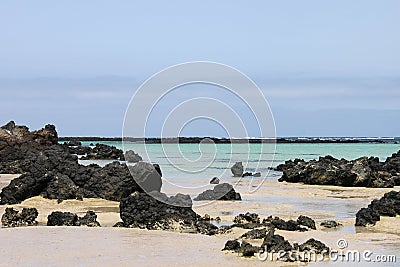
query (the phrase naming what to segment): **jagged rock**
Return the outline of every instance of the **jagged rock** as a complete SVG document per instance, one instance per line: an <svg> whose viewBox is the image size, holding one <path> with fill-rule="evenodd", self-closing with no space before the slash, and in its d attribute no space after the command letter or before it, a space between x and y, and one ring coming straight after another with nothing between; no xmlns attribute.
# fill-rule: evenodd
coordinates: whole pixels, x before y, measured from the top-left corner
<svg viewBox="0 0 400 267"><path fill-rule="evenodd" d="M336 228L340 226L341 226L343 225L333 220L326 220L328 221L324 221L320 223L321 226L327 228Z"/></svg>
<svg viewBox="0 0 400 267"><path fill-rule="evenodd" d="M23 208L21 212L17 211L19 210L14 210L11 206L11 208L7 208L6 207L5 212L2 216L1 220L3 228L8 227L32 226L34 226L38 224L36 220L37 216L38 216L38 212L36 208Z"/></svg>
<svg viewBox="0 0 400 267"><path fill-rule="evenodd" d="M282 230L291 231L307 231L307 229L303 227L300 226L299 223L293 220L286 221L278 217L274 217L270 216L269 217L263 220L262 224L265 225Z"/></svg>
<svg viewBox="0 0 400 267"><path fill-rule="evenodd" d="M264 229L254 229L242 235L241 238L250 239L262 239L266 237L267 233L267 229L263 228Z"/></svg>
<svg viewBox="0 0 400 267"><path fill-rule="evenodd" d="M277 235L275 235L274 230L272 228L264 239L261 248L264 251L270 252L273 251L277 252L278 251L289 251L293 250L293 248L289 241L285 240L283 236Z"/></svg>
<svg viewBox="0 0 400 267"><path fill-rule="evenodd" d="M357 212L356 217L356 221L355 225L358 226L374 225L378 221L380 220L380 216L389 216L393 217L400 214L400 192L392 191L389 192L384 194L382 198L378 200L374 200L369 204L367 208L363 208Z"/></svg>
<svg viewBox="0 0 400 267"><path fill-rule="evenodd" d="M400 174L400 161L399 152L387 158L385 162L380 162L378 157L363 157L350 161L343 159L336 159L331 156L320 157L319 160L311 160L307 162L300 159L290 160L281 165L277 166L277 170L282 171L283 174L279 181L294 182L301 182L307 184L327 185L346 186L375 187L389 188L400 184L400 180L398 177Z"/></svg>
<svg viewBox="0 0 400 267"><path fill-rule="evenodd" d="M302 215L300 215L297 220L297 223L304 226L307 226L308 228L316 230L316 228L315 221L309 217Z"/></svg>
<svg viewBox="0 0 400 267"><path fill-rule="evenodd" d="M156 230L170 230L185 231L188 229L198 230L196 224L200 216L195 213L192 209L192 203L190 197L191 196L179 194L173 197L169 197L162 193L156 192L152 192L151 195L144 193L135 192L120 201L120 216L125 227L129 227Z"/></svg>
<svg viewBox="0 0 400 267"><path fill-rule="evenodd" d="M85 225L89 227L100 227L100 223L97 220L97 216L94 211L87 211L85 215L83 217L79 217L79 221L78 219L80 225Z"/></svg>
<svg viewBox="0 0 400 267"><path fill-rule="evenodd" d="M299 246L299 251L313 251L317 253L318 254L324 253L328 253L330 250L330 248L325 245L325 244L318 240L313 239L315 238L311 238L304 243L300 245Z"/></svg>
<svg viewBox="0 0 400 267"><path fill-rule="evenodd" d="M260 223L260 219L258 214L254 213L247 212L246 214L240 214L236 216L235 217L233 221L234 223L238 224L255 223Z"/></svg>
<svg viewBox="0 0 400 267"><path fill-rule="evenodd" d="M219 184L220 180L216 177L214 177L210 180L210 184Z"/></svg>
<svg viewBox="0 0 400 267"><path fill-rule="evenodd" d="M240 194L235 191L232 185L231 185L227 183L223 183L215 186L213 190L207 190L200 194L194 199L195 201L212 200L241 200L241 198Z"/></svg>
<svg viewBox="0 0 400 267"><path fill-rule="evenodd" d="M214 235L218 233L218 227L214 225L209 222L205 221L198 221L196 224L198 234L199 233L209 235Z"/></svg>
<svg viewBox="0 0 400 267"><path fill-rule="evenodd" d="M133 151L134 150L129 150L125 152L125 156L124 157L127 162L135 163L143 160L141 156Z"/></svg>
<svg viewBox="0 0 400 267"><path fill-rule="evenodd" d="M144 162L139 162L133 166L129 166L129 169L131 173L135 180L145 192L160 191L162 184L160 170L159 166L158 165L159 172L152 164Z"/></svg>
<svg viewBox="0 0 400 267"><path fill-rule="evenodd" d="M100 227L100 223L97 220L97 215L92 211L87 211L87 212L83 217L79 217L75 214L70 212L66 212L56 211L51 213L48 217L47 225L50 226L81 226L96 227Z"/></svg>
<svg viewBox="0 0 400 267"><path fill-rule="evenodd" d="M251 244L244 241L243 240L239 250L239 253L241 253L243 257L250 257L254 256L254 254L259 252L260 250L260 248L256 246L251 245Z"/></svg>
<svg viewBox="0 0 400 267"><path fill-rule="evenodd" d="M222 250L224 251L229 250L227 251L232 251L239 252L241 245L239 241L237 240L228 240L225 245L223 249Z"/></svg>
<svg viewBox="0 0 400 267"><path fill-rule="evenodd" d="M78 221L78 216L75 214L70 212L66 212L56 211L54 212L53 212L49 215L48 216L47 226L79 226Z"/></svg>
<svg viewBox="0 0 400 267"><path fill-rule="evenodd" d="M234 177L242 177L244 169L242 163L243 162L237 162L231 167L231 171Z"/></svg>
<svg viewBox="0 0 400 267"><path fill-rule="evenodd" d="M83 160L103 160L107 159L112 160L124 160L124 155L122 150L115 148L117 147L107 145L105 144L96 144L94 148L91 149L90 153L80 159Z"/></svg>

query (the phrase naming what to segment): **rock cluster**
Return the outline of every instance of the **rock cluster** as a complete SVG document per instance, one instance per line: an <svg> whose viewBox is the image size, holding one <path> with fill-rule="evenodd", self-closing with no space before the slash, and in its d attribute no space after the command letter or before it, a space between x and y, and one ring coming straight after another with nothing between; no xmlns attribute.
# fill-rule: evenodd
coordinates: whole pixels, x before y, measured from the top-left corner
<svg viewBox="0 0 400 267"><path fill-rule="evenodd" d="M376 221L380 221L380 216L386 216L395 217L396 215L400 215L400 192L395 191L391 191L385 194L380 200L375 199L369 204L367 208L363 208L357 212L355 225L360 226L375 225Z"/></svg>
<svg viewBox="0 0 400 267"><path fill-rule="evenodd" d="M76 156L71 154L65 146L57 144L57 133L54 126L48 125L42 130L30 132L26 126L18 126L10 123L3 127L0 136L0 173L15 173L23 175L11 181L9 185L3 188L0 194L0 204L14 204L19 203L27 198L40 195L44 197L61 201L65 199L100 198L117 201L133 192L154 191L159 191L161 187L161 170L157 170L154 166L148 163L140 162L133 166L128 166L115 161L103 167L93 164L86 166L79 164Z"/></svg>
<svg viewBox="0 0 400 267"><path fill-rule="evenodd" d="M194 200L196 201L213 200L241 200L241 197L239 193L234 190L233 186L227 183L217 184L212 190L207 190L198 195Z"/></svg>
<svg viewBox="0 0 400 267"><path fill-rule="evenodd" d="M83 160L125 160L124 156L123 151L113 146L111 146L104 144L96 144L94 148L91 148L89 152L84 156L79 159Z"/></svg>
<svg viewBox="0 0 400 267"><path fill-rule="evenodd" d="M387 158L385 162L380 162L377 157L363 157L350 161L343 159L337 159L331 156L320 157L318 160L305 161L301 159L290 160L281 165L277 166L277 170L282 171L283 174L279 181L294 182L299 182L307 184L327 185L368 187L379 188L389 188L400 184L400 151Z"/></svg>
<svg viewBox="0 0 400 267"><path fill-rule="evenodd" d="M244 257L250 257L257 253L273 252L277 253L281 251L289 253L291 254L279 255L282 257L278 260L285 261L292 261L301 260L305 261L308 259L302 259L301 256L297 255L300 252L313 252L316 254L321 254L329 252L330 248L320 241L316 240L312 238L301 244L296 243L292 244L288 241L282 236L275 233L273 228L267 233L266 229L255 229L250 231L242 236L242 238L255 239L259 239L263 238L263 241L261 247L251 245L251 244L245 241L240 242L237 239L233 240L228 240L222 250L225 251L232 251L236 252L240 254Z"/></svg>
<svg viewBox="0 0 400 267"><path fill-rule="evenodd" d="M82 217L76 216L78 215L70 212L66 212L56 211L51 213L48 217L47 226L81 226L96 227L100 227L100 223L97 220L97 215L92 211L87 211L87 213Z"/></svg>
<svg viewBox="0 0 400 267"><path fill-rule="evenodd" d="M237 162L231 167L231 171L234 177L249 177L247 176L260 177L261 175L261 173L259 172L251 173L253 172L244 172L244 168L242 162Z"/></svg>
<svg viewBox="0 0 400 267"><path fill-rule="evenodd" d="M23 208L21 212L10 207L5 209L5 213L3 214L1 219L2 225L3 228L8 227L32 226L34 226L38 224L36 220L37 216L38 216L38 212L36 208Z"/></svg>

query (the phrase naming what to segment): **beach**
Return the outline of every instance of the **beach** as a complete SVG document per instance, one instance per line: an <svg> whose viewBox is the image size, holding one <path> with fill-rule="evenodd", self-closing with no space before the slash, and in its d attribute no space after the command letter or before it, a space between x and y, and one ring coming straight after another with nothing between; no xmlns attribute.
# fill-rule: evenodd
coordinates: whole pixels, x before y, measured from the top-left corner
<svg viewBox="0 0 400 267"><path fill-rule="evenodd" d="M93 266L100 263L104 266L116 265L129 266L135 264L157 266L176 266L180 265L203 266L215 264L238 266L292 266L294 263L259 261L256 257L244 258L235 253L221 251L227 240L237 238L248 230L234 227L230 233L209 236L152 230L115 228L111 227L120 220L119 211L119 202L100 199L66 200L59 204L54 200L45 199L41 197L34 197L12 206L17 209L28 207L36 207L39 213L38 220L40 226L9 229L1 229L1 243L2 266L12 265L31 266L45 265L60 266L76 265L85 266ZM400 248L400 233L399 218L383 218L375 226L364 228L354 227L354 213L360 208L365 206L372 200L381 196L386 192L400 189L351 188L281 183L274 181L266 181L261 188L252 194L245 194L247 184L244 180L236 189L243 194L244 201L218 201L193 208L200 215L208 214L215 219L218 215L221 219L220 225L231 224L235 215L249 211L257 213L262 218L272 215L287 219L294 219L301 214L309 216L317 221L317 230L302 232L284 231L278 230L277 232L291 242L303 242L312 237L320 240L332 248L337 248L337 239L345 239L348 243L348 249L370 250L382 254L396 254ZM47 217L53 210L69 211L82 215L88 210L95 210L102 228L75 227L46 227ZM344 225L336 230L323 229L318 223L327 219L334 219ZM342 263L325 261L314 266L323 266ZM16 175L1 175L1 177L11 179ZM295 198L297 203L288 203L291 197ZM394 266L388 263L381 266ZM2 206L2 214L5 206Z"/></svg>

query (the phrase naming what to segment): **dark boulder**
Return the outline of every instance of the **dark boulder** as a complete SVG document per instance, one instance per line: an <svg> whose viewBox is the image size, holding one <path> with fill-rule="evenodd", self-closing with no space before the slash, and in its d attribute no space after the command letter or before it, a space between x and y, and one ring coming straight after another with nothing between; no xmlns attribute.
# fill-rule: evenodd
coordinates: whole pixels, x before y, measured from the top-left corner
<svg viewBox="0 0 400 267"><path fill-rule="evenodd" d="M75 214L70 212L66 212L56 211L51 213L48 217L47 226L81 226L96 227L100 227L100 224L97 220L97 215L92 211L87 211L87 212L83 217L79 217Z"/></svg>
<svg viewBox="0 0 400 267"><path fill-rule="evenodd" d="M247 242L243 241L242 241L240 249L239 250L239 254L240 252L243 257L250 257L254 256L254 254L258 253L260 251L260 247L254 246Z"/></svg>
<svg viewBox="0 0 400 267"><path fill-rule="evenodd" d="M127 152L126 150L124 157L127 162L134 163L138 162L143 160L141 156L133 151L134 150L128 150Z"/></svg>
<svg viewBox="0 0 400 267"><path fill-rule="evenodd" d="M154 165L144 162L139 162L133 166L129 166L129 169L133 177L136 182L145 192L160 191L161 189L162 184L160 172L162 171L160 169L158 165L159 172L155 166Z"/></svg>
<svg viewBox="0 0 400 267"><path fill-rule="evenodd" d="M196 224L197 232L201 234L210 235L214 235L218 233L218 227L214 225L209 222L205 221L198 221Z"/></svg>
<svg viewBox="0 0 400 267"><path fill-rule="evenodd" d="M308 228L316 230L316 228L315 221L309 217L302 215L300 215L297 220L297 223L300 225L307 226Z"/></svg>
<svg viewBox="0 0 400 267"><path fill-rule="evenodd" d="M234 177L242 177L244 170L242 163L243 162L237 162L231 167L231 171Z"/></svg>
<svg viewBox="0 0 400 267"><path fill-rule="evenodd" d="M212 190L207 190L200 194L194 199L195 201L212 200L241 200L241 198L240 194L235 191L232 185L231 185L227 183L217 184Z"/></svg>
<svg viewBox="0 0 400 267"><path fill-rule="evenodd" d="M89 153L85 156L80 159L82 160L124 160L124 156L123 151L113 146L110 146L105 144L101 144L97 143L94 148L91 149L90 153Z"/></svg>
<svg viewBox="0 0 400 267"><path fill-rule="evenodd" d="M262 239L266 237L267 233L267 229L263 228L264 229L254 229L247 232L241 236L241 238L250 239Z"/></svg>
<svg viewBox="0 0 400 267"><path fill-rule="evenodd" d="M299 251L313 251L318 254L327 253L330 251L330 248L320 241L313 238L311 238L304 243L299 245L299 248L298 246Z"/></svg>
<svg viewBox="0 0 400 267"><path fill-rule="evenodd" d="M120 216L125 227L129 227L156 230L169 230L186 231L192 229L197 230L196 224L200 216L195 213L192 209L192 203L190 197L191 196L179 194L173 197L169 197L162 193L156 192L152 192L149 194L136 192L120 200Z"/></svg>
<svg viewBox="0 0 400 267"><path fill-rule="evenodd" d="M228 240L225 245L223 249L221 250L226 251L232 251L239 252L241 245L239 241L237 240Z"/></svg>
<svg viewBox="0 0 400 267"><path fill-rule="evenodd" d="M320 223L321 226L327 228L336 228L340 226L341 226L343 225L333 220L326 220L328 221L324 221Z"/></svg>
<svg viewBox="0 0 400 267"><path fill-rule="evenodd" d="M374 200L369 204L367 208L363 208L357 212L355 225L358 226L374 225L378 221L380 220L380 216L388 216L393 217L400 214L400 192L395 191L391 191L385 194L382 198L378 200Z"/></svg>
<svg viewBox="0 0 400 267"><path fill-rule="evenodd" d="M14 210L11 206L11 208L7 208L6 207L5 212L2 216L1 220L3 228L8 227L32 226L34 226L38 224L36 220L37 216L38 216L38 212L36 208L23 208L21 212L17 211L19 210Z"/></svg>
<svg viewBox="0 0 400 267"><path fill-rule="evenodd" d="M260 219L258 214L254 213L247 212L246 214L240 214L236 216L235 217L233 221L236 224L242 224L253 223L258 224L260 223Z"/></svg>
<svg viewBox="0 0 400 267"><path fill-rule="evenodd" d="M270 216L269 217L263 220L262 224L268 226L272 228L276 228L281 230L292 231L307 231L307 229L303 227L301 227L299 223L297 221L291 220L286 221L278 217L274 217Z"/></svg>
<svg viewBox="0 0 400 267"><path fill-rule="evenodd" d="M389 188L400 184L400 158L396 152L384 162L380 162L378 157L363 157L350 161L343 159L337 159L331 156L320 157L318 160L311 160L307 162L300 159L290 160L281 165L277 166L277 170L284 172L279 180L279 182L299 182L307 184L327 185L346 186L354 186L380 188Z"/></svg>
<svg viewBox="0 0 400 267"><path fill-rule="evenodd" d="M261 248L264 252L268 252L275 251L275 252L282 251L289 251L293 250L293 248L289 241L285 240L283 236L277 235L274 233L274 229L271 229L265 238L264 237L263 243Z"/></svg>
<svg viewBox="0 0 400 267"><path fill-rule="evenodd" d="M210 184L219 184L220 180L216 177L214 177L210 180Z"/></svg>

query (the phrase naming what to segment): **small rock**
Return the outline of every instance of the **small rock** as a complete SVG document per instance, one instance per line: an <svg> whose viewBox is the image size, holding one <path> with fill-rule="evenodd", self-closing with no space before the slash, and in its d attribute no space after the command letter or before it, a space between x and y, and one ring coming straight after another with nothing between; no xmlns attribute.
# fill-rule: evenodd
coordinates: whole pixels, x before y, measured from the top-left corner
<svg viewBox="0 0 400 267"><path fill-rule="evenodd" d="M333 220L326 220L328 221L324 221L320 223L321 226L327 228L336 228L340 226L341 226L343 225Z"/></svg>
<svg viewBox="0 0 400 267"><path fill-rule="evenodd" d="M36 208L24 208L20 213L18 210L14 210L11 206L11 208L7 208L6 207L5 212L2 216L1 221L2 223L2 227L11 227L30 226L34 226L38 224L36 220L37 216L38 216L38 212Z"/></svg>
<svg viewBox="0 0 400 267"><path fill-rule="evenodd" d="M231 171L234 177L242 177L244 169L242 163L243 162L237 162L231 167Z"/></svg>
<svg viewBox="0 0 400 267"><path fill-rule="evenodd" d="M226 251L224 250L239 252L241 245L239 241L237 240L228 240L225 245L223 249L221 250Z"/></svg>
<svg viewBox="0 0 400 267"><path fill-rule="evenodd" d="M220 180L218 179L220 178L214 177L210 180L210 184L219 184Z"/></svg>
<svg viewBox="0 0 400 267"><path fill-rule="evenodd" d="M297 220L297 223L304 226L307 226L308 228L316 230L316 228L315 221L309 217L301 215L300 215Z"/></svg>

